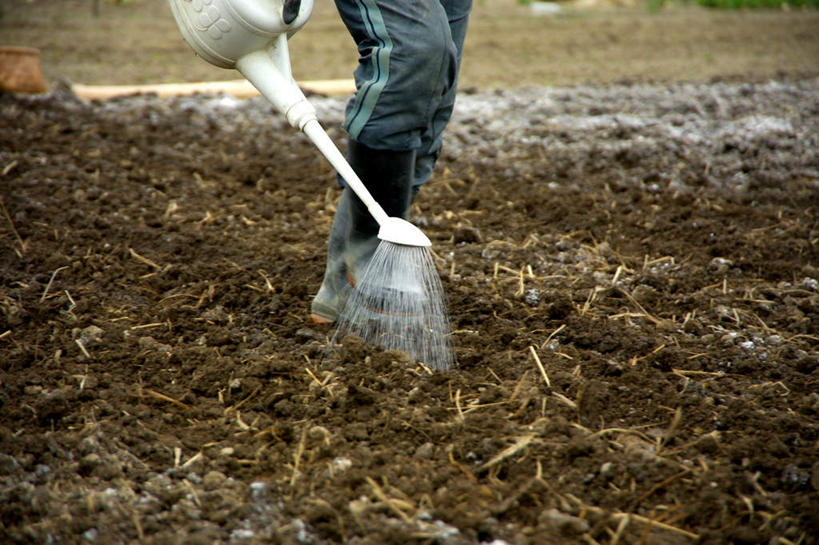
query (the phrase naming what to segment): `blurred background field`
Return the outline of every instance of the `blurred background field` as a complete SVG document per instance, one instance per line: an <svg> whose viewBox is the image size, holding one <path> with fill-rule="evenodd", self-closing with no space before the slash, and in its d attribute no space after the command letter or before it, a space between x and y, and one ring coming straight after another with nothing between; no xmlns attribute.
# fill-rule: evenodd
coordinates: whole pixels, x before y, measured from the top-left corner
<svg viewBox="0 0 819 545"><path fill-rule="evenodd" d="M580 83L708 81L714 78L759 81L774 78L811 78L819 76L819 10L812 7L818 0L796 0L783 5L780 0L698 0L702 3L730 7L775 3L777 7L721 9L703 7L694 1L684 3L650 0L646 3L629 0L584 0L557 4L509 0L477 0L467 40L461 87L512 88L527 85L564 85ZM177 30L166 2L162 0L7 0L0 5L0 44L41 48L42 65L50 86L61 80L87 84L135 84L237 79L238 74L213 67L194 57ZM299 80L349 78L356 63L355 49L330 0L317 0L313 18L291 41L293 72Z"/></svg>

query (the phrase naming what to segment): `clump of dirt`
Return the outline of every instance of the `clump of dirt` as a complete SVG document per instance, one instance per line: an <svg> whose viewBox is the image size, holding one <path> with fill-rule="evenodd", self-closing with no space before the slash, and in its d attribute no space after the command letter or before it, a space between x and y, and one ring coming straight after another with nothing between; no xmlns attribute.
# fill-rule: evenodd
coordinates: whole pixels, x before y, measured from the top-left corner
<svg viewBox="0 0 819 545"><path fill-rule="evenodd" d="M168 101L144 96L89 104L62 93L37 98L0 95L0 171L2 178L0 325L0 536L9 543L430 543L452 544L817 542L819 411L819 254L817 250L819 87L814 80L755 84L542 88L462 95L437 175L421 194L411 215L430 237L448 298L458 363L453 371L437 372L349 337L328 356L329 327L312 325L305 317L323 271L325 245L338 192L330 166L264 102L202 96ZM343 100L315 99L333 137L339 139Z"/></svg>

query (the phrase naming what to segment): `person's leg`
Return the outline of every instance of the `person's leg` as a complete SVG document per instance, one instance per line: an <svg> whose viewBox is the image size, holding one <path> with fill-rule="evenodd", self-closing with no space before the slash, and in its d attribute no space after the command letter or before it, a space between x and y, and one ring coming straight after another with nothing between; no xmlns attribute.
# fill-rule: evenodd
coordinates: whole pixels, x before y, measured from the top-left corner
<svg viewBox="0 0 819 545"><path fill-rule="evenodd" d="M415 151L377 150L350 139L347 150L347 158L354 170L365 183L372 196L381 206L389 217L406 218L411 201L411 190L415 161ZM347 244L344 261L349 277L350 283L354 284L360 278L379 242L377 237L380 227L364 204L348 187L343 191L349 195L349 208L345 212L349 214L349 228L347 232Z"/></svg>
<svg viewBox="0 0 819 545"><path fill-rule="evenodd" d="M349 187L345 187L340 198L331 229L325 275L320 289L312 303L311 313L314 323L335 322L348 294L349 286L354 284L364 271L379 242L377 237L379 226L366 207ZM415 151L376 150L350 139L347 150L347 159L355 172L367 186L372 196L390 217L406 217L411 201L411 190L414 177Z"/></svg>
<svg viewBox="0 0 819 545"><path fill-rule="evenodd" d="M422 134L421 145L417 152L415 175L415 179L413 183L413 195L417 194L421 185L428 181L441 152L442 146L442 134L451 117L455 102L458 80L469 16L472 6L472 0L441 0L446 12L452 40L456 50L456 60L453 72L446 74L444 78L445 88L426 131Z"/></svg>
<svg viewBox="0 0 819 545"><path fill-rule="evenodd" d="M412 0L403 2L370 0L336 0L337 8L360 52L359 65L355 71L357 93L348 105L344 127L350 136L347 155L353 168L376 199L390 216L406 217L416 168L415 151L423 145L423 139L440 107L440 100L454 85L459 51L452 38L447 12L439 0ZM377 245L378 226L355 195L345 188L334 219L324 280L312 307L314 320L330 322L336 320L349 281L354 283Z"/></svg>
<svg viewBox="0 0 819 545"><path fill-rule="evenodd" d="M350 190L345 188L340 199L334 216L329 239L325 271L322 283L318 292L311 303L311 318L316 323L330 323L335 321L346 297L349 286L344 254L346 248L351 216L350 207Z"/></svg>

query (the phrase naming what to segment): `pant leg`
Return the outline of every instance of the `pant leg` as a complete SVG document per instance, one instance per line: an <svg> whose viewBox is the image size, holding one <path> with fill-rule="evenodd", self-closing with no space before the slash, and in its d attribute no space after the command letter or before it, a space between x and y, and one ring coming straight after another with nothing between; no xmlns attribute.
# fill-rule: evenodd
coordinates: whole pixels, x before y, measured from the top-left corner
<svg viewBox="0 0 819 545"><path fill-rule="evenodd" d="M354 74L358 91L348 105L344 127L353 139L372 148L398 150L417 150L421 148L426 134L439 109L441 98L454 88L457 75L459 49L453 39L446 8L439 0L335 0L339 12L358 47L360 59Z"/></svg>
<svg viewBox="0 0 819 545"><path fill-rule="evenodd" d="M442 134L452 114L456 97L457 85L469 15L472 7L472 0L441 0L447 15L451 38L456 49L456 63L454 67L454 74L448 74L445 80L447 84L443 92L427 129L423 134L421 140L421 146L417 151L415 178L413 188L413 194L417 193L420 188L429 178L440 155L442 147Z"/></svg>
<svg viewBox="0 0 819 545"><path fill-rule="evenodd" d="M424 179L428 178L440 150L440 135L451 114L459 63L471 0L452 0L449 10L438 0L336 0L339 12L358 47L360 58L355 74L358 92L348 105L344 126L353 141L383 153L395 151L402 157L409 157L402 187L407 190L415 186L417 167L416 150L423 149L426 157L420 163L428 166ZM371 237L353 235L357 215L367 214L350 205L355 199L345 187L332 227L324 280L312 306L313 314L323 319L335 320L349 285L346 280L348 273L354 278L377 242L374 232ZM374 179L396 178L399 160L384 176L376 175ZM403 216L406 211L392 210L393 215ZM384 185L380 188L389 192L396 190ZM375 188L365 181L373 194Z"/></svg>

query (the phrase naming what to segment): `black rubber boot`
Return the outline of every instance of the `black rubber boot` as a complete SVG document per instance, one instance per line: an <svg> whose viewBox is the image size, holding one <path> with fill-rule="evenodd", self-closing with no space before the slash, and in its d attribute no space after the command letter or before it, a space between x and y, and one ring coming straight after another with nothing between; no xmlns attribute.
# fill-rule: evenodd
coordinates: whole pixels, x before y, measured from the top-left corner
<svg viewBox="0 0 819 545"><path fill-rule="evenodd" d="M347 151L347 157L350 164L374 198L381 206L389 217L407 218L412 198L412 185L414 180L415 160L415 151L376 150L350 139ZM345 255L348 271L354 281L359 277L378 243L377 237L379 226L366 207L357 196L350 192L350 222L348 236L348 248Z"/></svg>
<svg viewBox="0 0 819 545"><path fill-rule="evenodd" d="M355 283L366 267L379 242L377 237L379 226L366 207L350 189L345 187L335 215L329 241L326 270L321 288L311 304L312 319L317 322L332 322L336 320L345 301L351 283ZM390 217L400 217L406 219L413 194L412 189L415 166L415 151L376 150L350 139L348 143L347 158L350 164L374 198Z"/></svg>

